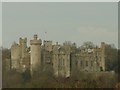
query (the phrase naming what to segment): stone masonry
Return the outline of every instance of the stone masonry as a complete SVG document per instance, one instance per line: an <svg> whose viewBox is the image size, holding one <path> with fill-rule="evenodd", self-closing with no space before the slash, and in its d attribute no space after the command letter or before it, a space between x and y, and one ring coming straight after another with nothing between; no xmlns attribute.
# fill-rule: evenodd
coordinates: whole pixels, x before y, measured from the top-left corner
<svg viewBox="0 0 120 90"><path fill-rule="evenodd" d="M112 51L112 48L107 44L103 42L101 42L101 47L87 48L80 49L76 47L75 43L72 44L68 42L63 43L63 45L58 44L58 41L56 44L52 44L52 41L50 41L44 40L42 45L42 40L37 38L39 37L36 35L34 35L33 40L30 40L30 47L27 47L27 38L22 39L22 38L19 39L19 43L18 45L15 41L12 45L11 48L11 69L15 69L18 71L22 72L27 68L29 68L32 74L39 71L43 72L47 71L46 72L52 71L54 76L59 77L70 77L76 70L84 72L97 72L106 71L107 69L106 63L107 58L106 57L107 53L106 52L108 46Z"/></svg>

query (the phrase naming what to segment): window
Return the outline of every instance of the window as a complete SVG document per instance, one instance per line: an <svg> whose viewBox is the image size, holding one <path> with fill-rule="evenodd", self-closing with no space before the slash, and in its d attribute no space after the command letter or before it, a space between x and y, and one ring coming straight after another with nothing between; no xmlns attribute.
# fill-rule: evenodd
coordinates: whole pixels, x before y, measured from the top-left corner
<svg viewBox="0 0 120 90"><path fill-rule="evenodd" d="M86 61L86 66L88 66L88 61Z"/></svg>

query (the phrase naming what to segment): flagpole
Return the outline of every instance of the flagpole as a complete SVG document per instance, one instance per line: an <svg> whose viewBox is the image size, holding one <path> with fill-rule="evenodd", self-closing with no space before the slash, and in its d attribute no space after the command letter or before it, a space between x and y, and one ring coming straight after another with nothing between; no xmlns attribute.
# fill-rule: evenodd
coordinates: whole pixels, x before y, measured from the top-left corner
<svg viewBox="0 0 120 90"><path fill-rule="evenodd" d="M47 32L45 32L45 40L47 40Z"/></svg>

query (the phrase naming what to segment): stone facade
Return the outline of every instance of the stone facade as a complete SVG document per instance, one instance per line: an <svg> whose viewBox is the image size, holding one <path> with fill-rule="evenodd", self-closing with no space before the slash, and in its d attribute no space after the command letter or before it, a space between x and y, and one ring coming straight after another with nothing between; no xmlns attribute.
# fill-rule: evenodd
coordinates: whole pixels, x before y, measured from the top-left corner
<svg viewBox="0 0 120 90"><path fill-rule="evenodd" d="M42 64L43 72L51 72L52 70L52 51L53 47L52 49L53 44L52 46L52 41L50 41L44 40L42 48L42 53L41 51L42 55Z"/></svg>
<svg viewBox="0 0 120 90"><path fill-rule="evenodd" d="M20 38L19 40L19 44L18 44L14 42L12 46L11 47L11 67L20 71L24 71L27 67L28 68L30 69L32 74L35 72L39 72L39 71L43 72L47 72L52 71L53 73L56 77L70 77L71 74L74 74L74 71L79 70L77 71L88 72L95 72L106 71L107 69L107 64L110 59L108 56L110 51L107 50L112 50L110 46L111 45L106 44L103 42L102 42L100 47L89 48L85 48L81 49L77 48L75 43L66 42L61 45L57 43L53 45L51 41L44 40L42 46L42 40L40 39L38 39L37 35L34 35L34 39L32 40L30 40L30 47L31 48L27 47L27 38L24 39Z"/></svg>
<svg viewBox="0 0 120 90"><path fill-rule="evenodd" d="M14 69L15 69L21 72L23 70L28 67L29 67L29 60L30 62L29 56L30 56L27 50L28 50L27 45L27 38L22 39L22 38L19 39L19 43L18 45L15 41L12 45L11 48L11 68Z"/></svg>
<svg viewBox="0 0 120 90"><path fill-rule="evenodd" d="M30 61L30 65L31 65L30 69L32 73L34 72L38 72L40 67L41 67L41 46L42 42L41 39L38 39L37 35L34 35L34 39L32 40L30 40L30 46L31 44L30 50L31 48Z"/></svg>
<svg viewBox="0 0 120 90"><path fill-rule="evenodd" d="M12 67L10 68L15 69L19 69L20 67L20 46L16 43L14 42L11 47L11 63Z"/></svg>
<svg viewBox="0 0 120 90"><path fill-rule="evenodd" d="M79 71L85 71L89 72L100 71L105 71L104 68L105 67L104 64L104 57L101 56L103 55L102 52L101 48L96 47L96 48L91 49L87 49L81 50L77 53L73 54L74 56L75 57L71 59L76 60L75 63L76 61L76 66Z"/></svg>
<svg viewBox="0 0 120 90"><path fill-rule="evenodd" d="M53 62L53 66L54 74L55 76L68 77L70 76L70 47L66 45L62 46L59 45L55 46L53 48L53 55L51 56L53 56L52 60Z"/></svg>

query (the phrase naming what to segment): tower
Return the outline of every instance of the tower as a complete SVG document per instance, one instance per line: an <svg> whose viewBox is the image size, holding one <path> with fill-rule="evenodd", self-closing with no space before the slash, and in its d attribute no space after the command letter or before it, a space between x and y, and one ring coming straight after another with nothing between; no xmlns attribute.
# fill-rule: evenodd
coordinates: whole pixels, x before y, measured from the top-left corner
<svg viewBox="0 0 120 90"><path fill-rule="evenodd" d="M26 53L27 43L27 38L22 39L21 37L19 40L20 48L21 58L24 58Z"/></svg>
<svg viewBox="0 0 120 90"><path fill-rule="evenodd" d="M31 67L30 65L31 69L31 73L36 72L38 72L39 68L40 70L41 62L41 46L42 42L40 38L39 40L37 35L34 35L34 39L32 40L30 40L30 46L31 44L30 48L31 50L30 59Z"/></svg>
<svg viewBox="0 0 120 90"><path fill-rule="evenodd" d="M28 64L30 62L26 59L28 51L27 53L27 38L19 38L19 42L20 52L20 71L23 72L26 67L27 67L29 66L25 64L26 60Z"/></svg>
<svg viewBox="0 0 120 90"><path fill-rule="evenodd" d="M20 66L20 49L19 45L15 42L14 42L11 47L11 66L12 64L11 68L14 69L18 70Z"/></svg>
<svg viewBox="0 0 120 90"><path fill-rule="evenodd" d="M52 51L52 41L48 41L44 40L44 44L43 42L45 50L50 51Z"/></svg>

